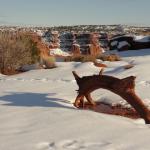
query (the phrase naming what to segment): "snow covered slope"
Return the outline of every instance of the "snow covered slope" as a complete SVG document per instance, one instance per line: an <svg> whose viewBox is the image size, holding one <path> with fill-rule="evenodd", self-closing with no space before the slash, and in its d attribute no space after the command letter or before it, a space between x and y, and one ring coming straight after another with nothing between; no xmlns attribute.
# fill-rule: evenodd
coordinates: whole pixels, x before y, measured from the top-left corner
<svg viewBox="0 0 150 150"><path fill-rule="evenodd" d="M76 90L78 88L71 72L72 70L76 70L80 76L98 74L99 68L95 67L92 63L81 63L70 62L66 63L57 63L58 67L50 70L34 70L24 73L12 76L4 76L0 75L0 150L132 150L149 150L150 148L149 142L150 136L150 132L149 125L145 125L143 119L134 120L117 116L107 115L85 110L79 110L73 107L72 103L76 96ZM130 51L119 53L123 58L123 60L118 62L105 62L108 67L104 72L104 74L111 75L121 78L131 75L137 75L136 84L136 91L146 104L150 106L150 73L149 69L150 65L150 50L142 50L140 51ZM118 96L105 90L99 90L93 93L93 97L97 100L106 101L110 103L124 103L124 100ZM134 67L128 70L124 70L123 66L129 63L134 64Z"/></svg>

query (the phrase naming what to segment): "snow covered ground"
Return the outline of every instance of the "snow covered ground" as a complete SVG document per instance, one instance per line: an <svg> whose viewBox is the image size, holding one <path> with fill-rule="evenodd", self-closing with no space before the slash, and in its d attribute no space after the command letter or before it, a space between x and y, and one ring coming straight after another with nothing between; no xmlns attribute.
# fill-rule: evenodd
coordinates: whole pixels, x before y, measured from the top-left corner
<svg viewBox="0 0 150 150"><path fill-rule="evenodd" d="M71 72L72 70L76 70L80 76L98 74L99 68L95 67L92 63L88 63L66 62L68 63L59 62L57 68L49 70L34 70L24 73L12 76L8 76L0 75L0 150L149 150L150 148L149 142L150 136L150 125L145 125L143 119L134 120L122 117L98 113L86 110L79 110L73 107L72 103L76 96L76 90L78 88ZM150 106L150 73L149 69L150 65L150 50L142 50L138 51L128 51L119 53L123 58L123 60L118 62L104 62L109 67L105 69L104 74L111 75L121 78L131 75L137 76L136 83L136 91L146 104ZM93 93L94 100L104 101L112 104L121 103L126 104L122 98L108 91L100 89ZM127 70L123 70L123 66L129 63L134 64L133 68Z"/></svg>

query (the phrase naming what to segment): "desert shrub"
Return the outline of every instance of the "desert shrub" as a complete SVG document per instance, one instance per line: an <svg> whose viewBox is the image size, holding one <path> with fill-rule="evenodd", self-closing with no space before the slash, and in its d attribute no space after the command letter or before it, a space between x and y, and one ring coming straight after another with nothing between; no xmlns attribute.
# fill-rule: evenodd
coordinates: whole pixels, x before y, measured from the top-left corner
<svg viewBox="0 0 150 150"><path fill-rule="evenodd" d="M97 57L97 58L102 60L103 61L120 61L121 59L121 57L119 55L115 54L103 54Z"/></svg>
<svg viewBox="0 0 150 150"><path fill-rule="evenodd" d="M65 62L69 62L73 61L78 62L94 62L96 59L96 57L91 55L77 55L75 56L67 56L64 60Z"/></svg>
<svg viewBox="0 0 150 150"><path fill-rule="evenodd" d="M75 61L76 62L81 62L83 58L81 55L79 56L68 56L64 58L64 61L67 62Z"/></svg>
<svg viewBox="0 0 150 150"><path fill-rule="evenodd" d="M37 49L37 44L34 42L29 34L20 33L10 32L0 32L0 71L5 74L7 74L8 70L16 70L22 66L23 65L28 64L32 64L38 62L40 57L40 52L38 48Z"/></svg>
<svg viewBox="0 0 150 150"><path fill-rule="evenodd" d="M55 61L56 63L56 61L55 57L51 56L47 56L47 57L42 58L42 64L45 69L49 69L57 67L56 66Z"/></svg>
<svg viewBox="0 0 150 150"><path fill-rule="evenodd" d="M82 63L83 62L94 62L96 59L96 57L91 55L86 55L83 59Z"/></svg>

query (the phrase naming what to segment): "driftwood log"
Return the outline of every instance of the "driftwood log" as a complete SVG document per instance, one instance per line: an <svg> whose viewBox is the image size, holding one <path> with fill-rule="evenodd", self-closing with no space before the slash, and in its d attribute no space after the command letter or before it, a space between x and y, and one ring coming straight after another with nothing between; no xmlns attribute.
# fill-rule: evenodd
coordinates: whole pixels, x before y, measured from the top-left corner
<svg viewBox="0 0 150 150"><path fill-rule="evenodd" d="M131 76L121 79L111 76L106 75L102 75L103 70L102 69L98 75L89 76L79 77L75 71L72 72L74 76L79 87L78 94L74 103L75 107L84 107L84 96L90 104L94 106L96 103L92 100L91 93L92 92L97 89L101 88L106 89L120 96L128 102L138 113L145 121L145 123L150 124L150 111L145 105L140 98L136 95L135 90L135 76Z"/></svg>

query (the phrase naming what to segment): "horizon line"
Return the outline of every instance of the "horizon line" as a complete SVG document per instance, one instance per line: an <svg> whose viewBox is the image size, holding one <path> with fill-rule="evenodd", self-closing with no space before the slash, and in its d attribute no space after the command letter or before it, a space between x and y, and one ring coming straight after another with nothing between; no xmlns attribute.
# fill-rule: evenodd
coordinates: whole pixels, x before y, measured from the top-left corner
<svg viewBox="0 0 150 150"><path fill-rule="evenodd" d="M135 23L131 24L133 23L129 24L131 23L127 24L122 24L118 23L117 25L117 23L113 24L79 24L65 25L41 25L27 24L21 24L17 23L19 24L15 23L17 24L13 23L15 24L4 23L0 23L1 28L2 26L11 27L47 27L45 28L52 27L64 27L79 26L120 26L118 25L123 26L129 26L133 27L131 26L136 27L150 27L150 25L138 24L133 24Z"/></svg>

